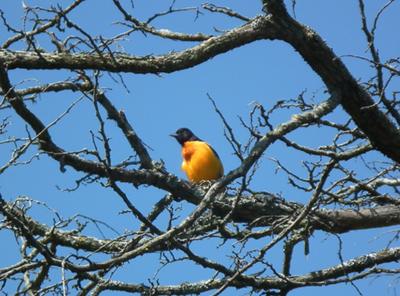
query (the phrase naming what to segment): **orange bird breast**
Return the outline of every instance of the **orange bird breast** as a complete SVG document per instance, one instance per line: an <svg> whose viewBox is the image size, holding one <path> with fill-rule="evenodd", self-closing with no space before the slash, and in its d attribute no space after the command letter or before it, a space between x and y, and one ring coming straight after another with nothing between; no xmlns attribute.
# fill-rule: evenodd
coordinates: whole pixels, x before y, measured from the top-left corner
<svg viewBox="0 0 400 296"><path fill-rule="evenodd" d="M218 156L214 150L207 143L200 141L186 141L183 145L182 149L182 153L183 161L181 168L187 175L188 179L192 182L199 182L205 180L212 180L217 179L223 176L223 167L221 162Z"/></svg>

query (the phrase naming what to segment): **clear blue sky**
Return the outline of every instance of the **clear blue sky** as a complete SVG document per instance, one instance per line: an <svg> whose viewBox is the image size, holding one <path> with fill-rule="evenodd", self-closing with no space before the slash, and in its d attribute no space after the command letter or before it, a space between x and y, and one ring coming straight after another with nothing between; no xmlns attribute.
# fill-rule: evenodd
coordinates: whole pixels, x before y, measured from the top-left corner
<svg viewBox="0 0 400 296"><path fill-rule="evenodd" d="M181 159L179 145L168 135L180 127L189 127L200 137L210 142L218 152L227 172L239 164L223 135L223 126L207 97L207 93L211 95L234 129L238 138L244 142L248 137L237 116L247 119L254 102L259 102L269 109L277 100L295 98L305 89L308 100L314 95L317 102L327 98L323 83L295 51L289 45L276 41L262 41L234 50L194 68L162 76L123 74L128 90L104 72L100 83L116 107L123 110L140 136L151 149L151 156L156 160L163 160L167 169L180 177L186 178L180 168ZM124 208L122 201L109 190L94 184L81 187L78 191L67 193L57 189L73 187L82 175L67 167L67 173L61 173L56 162L41 154L40 160L34 160L30 165L13 167L0 176L0 192L8 201L20 196L28 196L58 210L63 217L80 214L104 221L122 233L138 224L128 215L119 215ZM297 0L296 15L298 20L314 28L339 56L351 54L366 56L367 44L360 29L361 25L357 0ZM306 203L310 196L292 190L288 185L286 176L281 172L276 173L274 164L269 158L278 158L287 166L301 174L306 174L301 162L305 156L277 143L266 151L252 188L281 194L289 200ZM67 150L93 149L89 130L97 131L98 127L91 103L84 100L64 119L50 130L56 143ZM109 25L120 17L112 6L111 1L87 0L70 18L91 33L110 37L122 29L118 25ZM311 254L306 257L298 245L292 274L302 273L339 263L337 237L316 233L311 240ZM188 12L158 19L153 26L179 31L214 33L214 29L227 30L242 22L220 15L206 13L195 20L195 13ZM400 3L396 2L382 17L377 34L377 42L383 60L400 54L400 38L397 32ZM121 44L127 53L140 55L160 54L193 46L193 43L182 43L136 34ZM380 229L342 235L344 260L384 247L387 239L373 239L389 229ZM30 108L47 123L58 117L79 95L70 92L41 96ZM114 278L134 282L145 281L153 276L158 262L158 255L140 258L130 263L127 272L117 272ZM19 70L10 72L13 84L24 81L18 88L61 80L72 75L66 71L32 71ZM167 268L160 271L161 284L206 279L208 273L202 269L184 264L176 268ZM135 189L125 184L124 188L135 205L145 212L164 195L163 191L147 188ZM367 280L355 283L364 295L393 295L397 284L389 279ZM114 164L132 155L128 145L112 122L105 127L110 134ZM352 285L339 285L331 287L299 289L289 295L358 295ZM135 1L135 16L144 20L155 12L169 8L170 1ZM10 233L0 232L3 253L0 257L1 267L14 263L17 255L14 237ZM246 16L253 17L260 13L260 1L214 1L217 5L228 6ZM302 144L313 146L330 144L332 133L314 135L315 130L303 130L291 136ZM21 1L3 0L0 5L13 26L21 27ZM371 69L367 63L350 58L342 58L356 78L364 79L371 76ZM1 118L11 116L12 124L7 135L26 137L25 126L13 113L2 111ZM211 258L218 259L223 251L235 248L229 242L218 250L203 243L195 247L200 253L209 252ZM30 211L31 215L44 223L50 223L52 218L44 208L37 206ZM367 14L371 17L388 1L366 0ZM277 245L268 255L268 260L280 267L281 245ZM0 150L1 166L10 158L11 146L1 145ZM288 120L293 113L287 112L273 118L275 125ZM330 118L343 121L348 116L339 107ZM177 1L177 6L200 6L201 1ZM24 1L33 6L57 1ZM11 35L0 27L1 42ZM86 234L100 235L95 227L89 227ZM182 214L187 213L193 208L184 202ZM23 160L27 160L36 152L32 147ZM40 39L44 48L48 46L47 37ZM267 242L250 242L256 247ZM236 295L243 295L246 291L238 290ZM113 235L108 229L104 228L106 235ZM172 272L179 272L179 280ZM223 258L224 262L229 263L229 258Z"/></svg>

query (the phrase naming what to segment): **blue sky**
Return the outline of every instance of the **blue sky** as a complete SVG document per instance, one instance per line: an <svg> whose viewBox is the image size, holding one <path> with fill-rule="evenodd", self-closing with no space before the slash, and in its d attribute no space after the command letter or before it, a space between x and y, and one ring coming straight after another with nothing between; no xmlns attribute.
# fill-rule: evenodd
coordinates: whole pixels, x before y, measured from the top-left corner
<svg viewBox="0 0 400 296"><path fill-rule="evenodd" d="M152 75L123 74L123 78L128 90L121 85L117 76L103 73L100 84L117 108L123 110L140 136L151 149L151 156L156 160L163 160L168 171L185 179L180 167L181 159L179 146L169 135L180 127L189 127L201 138L208 141L218 151L227 172L239 165L223 135L223 126L206 95L212 96L241 141L246 141L248 135L240 123L238 116L246 119L255 101L269 109L277 100L295 98L304 90L307 99L319 102L327 98L324 86L319 78L290 46L280 41L261 41L237 49L212 59L197 67L170 74ZM71 188L82 175L68 168L66 173L60 172L58 164L42 154L39 160L34 160L30 165L13 167L0 176L0 191L5 199L11 200L19 196L28 196L58 210L63 217L80 214L107 222L121 233L138 225L129 215L119 215L125 206L116 195L96 184L87 185L74 192L63 192L59 188ZM365 38L360 29L361 23L358 11L358 0L297 0L296 18L316 30L338 56L353 55L368 56ZM282 172L278 172L271 158L276 158L299 174L306 174L301 162L306 156L277 143L266 151L251 188L282 194L286 199L305 203L311 197L288 187L287 178ZM50 130L56 143L67 150L93 149L89 130L97 131L98 127L91 102L83 99L67 117ZM89 1L69 17L93 35L100 34L110 37L123 29L119 26L111 23L119 18L118 12L112 6L111 1ZM242 22L220 15L205 13L196 19L195 13L187 12L161 18L152 24L157 27L192 33L199 32L214 34L214 27L224 31L238 25ZM311 255L304 256L301 243L297 248L293 273L300 273L340 263L337 254L338 242L336 237L317 232L311 240ZM400 38L394 29L398 27L400 3L396 2L384 13L377 31L377 42L383 60L399 55ZM138 55L160 54L193 46L195 43L182 43L136 34L120 44L127 53ZM377 240L373 239L389 229L380 229L343 234L343 252L345 260L384 247L389 236ZM30 108L47 123L58 117L80 95L72 93L54 93L40 97ZM24 81L18 88L61 80L72 75L66 71L34 71L16 70L9 73L14 84ZM117 272L115 276L122 280L137 282L153 276L159 256L142 257L128 265L131 273ZM130 186L123 185L133 203L145 212L164 195L162 191L149 188L137 190ZM172 267L160 271L161 283L177 283L181 281L205 279L208 273L196 267L182 265L185 271L179 279L171 273L178 271ZM106 128L111 138L113 161L117 163L132 155L129 147L113 123L109 122ZM364 295L393 294L396 284L392 279L383 278L373 281L369 279L356 283ZM289 295L333 295L358 295L352 285L339 285L330 287L299 289ZM329 144L334 134L302 129L290 136L303 144L313 146ZM167 9L170 1L135 1L135 16L144 20L155 12ZM246 16L253 17L260 13L260 1L216 1L217 5L228 6ZM3 231L0 236L5 251L0 257L3 266L13 263L16 255L14 236ZM21 27L21 2L3 0L0 6L15 27ZM349 57L342 59L356 78L367 79L373 74L368 64ZM12 123L5 137L15 135L26 137L25 125L12 113L3 110L1 117L11 116ZM200 253L209 252L210 258L221 258L222 251L237 248L229 243L215 249L204 243L195 246ZM31 215L44 223L51 223L53 216L40 206L32 207ZM386 1L366 0L367 16L373 17ZM278 266L281 258L281 244L268 253L268 258ZM12 147L1 145L0 152L1 165L9 159ZM274 125L290 119L292 110L273 117ZM347 120L348 116L339 108L329 117L339 121ZM200 1L177 1L177 7L202 5ZM194 208L183 202L181 211L183 215ZM0 34L2 43L10 34L1 27ZM89 227L86 234L99 235L95 227ZM48 39L44 36L39 40L45 49L48 45ZM36 151L32 147L23 160L29 159ZM26 1L31 5L43 5L43 1ZM361 163L349 163L356 171ZM256 247L267 242L250 242ZM110 236L115 235L107 229L102 229ZM380 160L385 160L381 155L374 155ZM222 258L228 264L230 259ZM245 290L234 293L244 294ZM15 45L14 50L22 49Z"/></svg>

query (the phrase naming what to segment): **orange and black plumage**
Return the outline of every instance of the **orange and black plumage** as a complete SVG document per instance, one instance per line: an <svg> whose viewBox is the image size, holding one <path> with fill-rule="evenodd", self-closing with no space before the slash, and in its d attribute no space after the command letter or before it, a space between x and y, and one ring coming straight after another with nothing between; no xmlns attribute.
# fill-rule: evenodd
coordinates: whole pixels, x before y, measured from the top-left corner
<svg viewBox="0 0 400 296"><path fill-rule="evenodd" d="M182 147L182 153L183 161L181 167L191 182L198 182L208 180L214 180L223 176L224 170L220 159L216 151L206 142L197 137L189 128L180 128L173 134L170 135L175 138Z"/></svg>

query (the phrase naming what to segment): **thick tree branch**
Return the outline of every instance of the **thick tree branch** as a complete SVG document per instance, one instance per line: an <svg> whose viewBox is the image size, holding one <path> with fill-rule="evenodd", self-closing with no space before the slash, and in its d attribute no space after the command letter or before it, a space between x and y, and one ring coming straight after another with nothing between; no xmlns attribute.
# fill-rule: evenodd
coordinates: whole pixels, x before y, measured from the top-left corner
<svg viewBox="0 0 400 296"><path fill-rule="evenodd" d="M382 227L400 224L400 207L396 206L381 206L373 208L356 210L351 209L343 210L317 210L308 220L308 226L314 229L326 231L332 233L341 233L354 230ZM116 254L124 250L129 244L131 240L123 239L99 239L79 234L73 231L64 231L44 225L36 221L11 204L7 203L2 207L3 214L16 217L19 221L23 221L30 230L33 235L41 237L46 237L57 245L93 252ZM301 205L293 203L286 202L275 197L259 195L251 197L242 197L233 216L233 221L240 223L251 223L258 219L258 223L252 226L267 226L272 227L278 218L284 218L287 220L302 207ZM223 214L228 213L232 209L231 203L221 202L217 202L214 206L218 214L224 217ZM160 245L155 248L147 250L149 252L155 252L169 246ZM270 232L277 233L281 230L278 226ZM183 233L182 240L186 237Z"/></svg>
<svg viewBox="0 0 400 296"><path fill-rule="evenodd" d="M101 54L103 55L82 53L78 54L62 53L43 53L14 51L0 50L0 59L9 70L18 68L27 69L90 69L103 70L111 72L152 73L168 73L192 67L208 60L218 55L251 42L262 39L267 35L272 39L275 34L274 26L269 23L269 19L264 17L258 17L253 20L238 28L233 29L220 36L210 38L198 45L180 52L172 53L161 56L152 56L140 57L118 54Z"/></svg>
<svg viewBox="0 0 400 296"><path fill-rule="evenodd" d="M357 209L339 210L320 210L315 213L329 224L333 232L340 233L360 229L366 229L396 225L400 225L400 206L396 205L389 205L387 206L380 206L372 208L367 208L356 210Z"/></svg>

